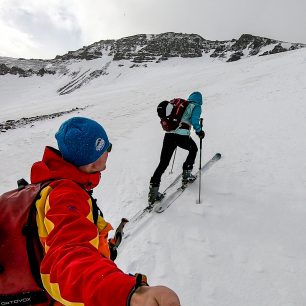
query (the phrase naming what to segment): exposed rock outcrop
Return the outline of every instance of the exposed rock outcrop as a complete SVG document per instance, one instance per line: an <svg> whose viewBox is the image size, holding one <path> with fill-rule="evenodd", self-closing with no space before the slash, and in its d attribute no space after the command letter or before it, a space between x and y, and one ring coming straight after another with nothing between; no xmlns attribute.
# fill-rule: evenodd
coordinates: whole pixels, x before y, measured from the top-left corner
<svg viewBox="0 0 306 306"><path fill-rule="evenodd" d="M306 44L292 43L287 43L268 38L244 34L238 39L234 39L226 41L215 41L207 40L196 34L188 34L168 32L156 35L150 35L142 34L126 37L116 40L103 40L81 48L75 51L70 51L66 54L58 56L51 60L33 59L27 60L22 58L18 59L0 57L0 76L8 74L16 75L20 77L41 76L48 74L68 75L70 79L67 84L58 89L58 93L61 95L70 93L88 83L94 79L109 74L108 68L112 62L119 62L115 66L122 67L128 62L127 66L131 68L143 67L147 67L149 63L157 63L176 57L185 58L208 57L228 62L232 62L240 60L247 57L256 56L262 56L284 52L306 47ZM83 64L77 64L78 68L73 68L73 64L85 62L96 61L89 65Z"/></svg>

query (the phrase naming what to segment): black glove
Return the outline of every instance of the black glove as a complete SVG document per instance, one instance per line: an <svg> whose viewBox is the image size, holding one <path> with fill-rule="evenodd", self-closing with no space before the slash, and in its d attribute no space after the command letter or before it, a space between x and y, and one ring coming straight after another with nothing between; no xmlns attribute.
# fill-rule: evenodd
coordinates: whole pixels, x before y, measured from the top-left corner
<svg viewBox="0 0 306 306"><path fill-rule="evenodd" d="M203 139L205 137L205 133L202 129L201 131L197 132L196 133L200 139Z"/></svg>

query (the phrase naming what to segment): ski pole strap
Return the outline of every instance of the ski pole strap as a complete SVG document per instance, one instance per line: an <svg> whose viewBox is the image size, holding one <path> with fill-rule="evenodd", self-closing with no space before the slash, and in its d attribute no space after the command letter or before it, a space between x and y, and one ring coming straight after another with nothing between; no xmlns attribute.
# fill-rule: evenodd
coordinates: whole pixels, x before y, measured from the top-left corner
<svg viewBox="0 0 306 306"><path fill-rule="evenodd" d="M130 306L131 297L139 287L144 286L149 286L147 282L147 278L146 275L138 273L134 274L136 275L132 275L136 278L136 282L135 285L132 289L128 297L126 306Z"/></svg>

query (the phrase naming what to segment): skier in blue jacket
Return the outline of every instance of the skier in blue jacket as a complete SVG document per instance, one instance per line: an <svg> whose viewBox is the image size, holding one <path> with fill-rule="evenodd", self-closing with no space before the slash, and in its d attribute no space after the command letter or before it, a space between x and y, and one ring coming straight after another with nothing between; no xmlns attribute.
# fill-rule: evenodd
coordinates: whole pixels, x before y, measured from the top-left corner
<svg viewBox="0 0 306 306"><path fill-rule="evenodd" d="M175 131L167 132L165 134L159 164L151 178L148 199L150 205L161 199L162 195L159 191L159 188L162 175L168 166L174 151L178 147L189 151L188 156L183 164L182 183L185 184L195 179L195 177L191 174L198 149L196 144L190 135L191 125L201 140L206 136L200 124L201 109L202 103L202 94L199 92L193 92L188 98L189 103L183 115L180 126Z"/></svg>

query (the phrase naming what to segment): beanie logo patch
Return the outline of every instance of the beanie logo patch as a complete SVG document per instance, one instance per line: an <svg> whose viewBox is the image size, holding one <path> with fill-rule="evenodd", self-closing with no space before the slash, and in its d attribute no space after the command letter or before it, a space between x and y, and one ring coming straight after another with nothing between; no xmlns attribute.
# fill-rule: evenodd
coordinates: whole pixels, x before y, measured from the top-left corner
<svg viewBox="0 0 306 306"><path fill-rule="evenodd" d="M100 151L104 148L105 144L105 142L102 138L98 138L96 141L95 145L96 147L96 151Z"/></svg>

